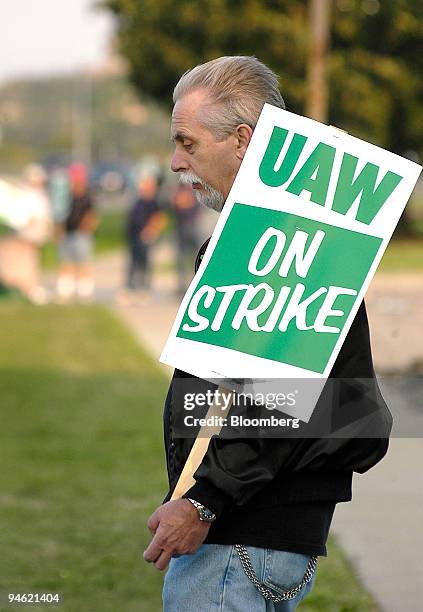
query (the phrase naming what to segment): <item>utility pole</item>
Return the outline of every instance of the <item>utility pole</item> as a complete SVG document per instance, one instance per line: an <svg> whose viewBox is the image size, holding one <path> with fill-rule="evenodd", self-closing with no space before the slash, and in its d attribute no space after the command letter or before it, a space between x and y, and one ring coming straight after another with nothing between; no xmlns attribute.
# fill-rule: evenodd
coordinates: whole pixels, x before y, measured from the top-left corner
<svg viewBox="0 0 423 612"><path fill-rule="evenodd" d="M77 74L74 79L73 83L72 102L72 155L73 159L85 163L88 167L91 163L92 117L92 84L90 75L85 76Z"/></svg>
<svg viewBox="0 0 423 612"><path fill-rule="evenodd" d="M327 73L327 63L330 33L330 24L331 0L309 0L309 26L310 40L308 64L307 92L306 115L320 122L326 123L328 118L328 96Z"/></svg>

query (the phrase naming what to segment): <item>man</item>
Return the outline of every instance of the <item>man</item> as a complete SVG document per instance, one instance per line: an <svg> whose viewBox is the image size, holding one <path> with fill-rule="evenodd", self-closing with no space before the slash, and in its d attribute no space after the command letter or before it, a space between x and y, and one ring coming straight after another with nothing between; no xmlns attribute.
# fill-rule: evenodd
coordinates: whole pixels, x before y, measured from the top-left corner
<svg viewBox="0 0 423 612"><path fill-rule="evenodd" d="M315 578L315 557L326 554L326 541L336 502L351 500L352 471L364 472L383 457L387 449L387 439L320 439L212 438L206 455L194 476L196 482L181 499L169 501L193 442L174 435L175 417L182 408L182 395L191 385L197 389L201 381L176 369L167 397L165 409L165 439L170 489L165 501L150 517L147 525L154 536L143 557L161 570L171 564L166 576L163 595L165 612L185 610L232 611L292 611L311 589ZM251 140L253 131L265 102L284 108L276 76L254 57L224 57L196 67L182 76L175 89L172 131L175 148L171 166L173 171L180 173L182 182L191 184L200 202L220 212ZM366 315L362 304L330 376L341 378L374 380ZM336 396L335 404L344 406L361 391L344 385ZM374 383L366 405L385 406ZM330 400L327 395L314 410L313 417L318 416ZM203 244L199 259L207 246ZM386 417L386 430L391 425Z"/></svg>
<svg viewBox="0 0 423 612"><path fill-rule="evenodd" d="M139 194L129 213L127 225L127 237L129 249L129 261L127 281L127 289L132 290L140 289L150 290L151 276L150 247L160 232L162 225L162 216L160 212L157 198L158 194L158 185L155 176L142 176L139 181L138 188Z"/></svg>
<svg viewBox="0 0 423 612"><path fill-rule="evenodd" d="M98 226L98 221L91 195L89 191L88 170L82 163L74 163L69 168L68 172L70 192L69 208L66 216L58 228L59 253L61 262L57 283L57 294L59 302L68 302L75 294L79 299L89 301L93 299L94 293L94 281L91 261L92 257L94 232Z"/></svg>
<svg viewBox="0 0 423 612"><path fill-rule="evenodd" d="M190 185L179 184L170 201L175 223L175 233L177 253L176 261L178 276L178 291L182 296L188 287L187 274L191 276L194 259L199 246L197 226L199 207L197 200Z"/></svg>

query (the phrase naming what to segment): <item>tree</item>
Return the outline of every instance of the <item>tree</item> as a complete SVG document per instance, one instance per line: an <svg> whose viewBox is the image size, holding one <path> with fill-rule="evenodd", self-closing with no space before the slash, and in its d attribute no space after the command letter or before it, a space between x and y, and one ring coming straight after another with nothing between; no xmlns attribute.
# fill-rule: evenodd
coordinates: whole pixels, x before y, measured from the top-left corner
<svg viewBox="0 0 423 612"><path fill-rule="evenodd" d="M139 91L150 95L170 107L172 89L182 73L194 65L222 55L254 54L280 75L281 89L290 111L305 114L307 48L309 37L307 0L104 0L103 5L113 12L117 21L117 33L120 51L129 61L131 79ZM329 61L329 81L330 85L329 122L337 126L399 154L413 149L423 158L423 125L419 111L423 97L423 2L419 0L333 0L331 19L331 49Z"/></svg>
<svg viewBox="0 0 423 612"><path fill-rule="evenodd" d="M308 37L308 13L306 0L107 0L103 3L116 15L120 51L129 61L132 81L141 92L149 94L169 106L172 88L182 73L194 65L222 55L241 54L254 54L281 75L281 87L289 108L295 112L303 112L306 92L305 79ZM332 47L330 59L330 122L372 140L398 153L412 148L422 154L423 126L418 112L423 96L423 2L417 0L334 0L332 14Z"/></svg>

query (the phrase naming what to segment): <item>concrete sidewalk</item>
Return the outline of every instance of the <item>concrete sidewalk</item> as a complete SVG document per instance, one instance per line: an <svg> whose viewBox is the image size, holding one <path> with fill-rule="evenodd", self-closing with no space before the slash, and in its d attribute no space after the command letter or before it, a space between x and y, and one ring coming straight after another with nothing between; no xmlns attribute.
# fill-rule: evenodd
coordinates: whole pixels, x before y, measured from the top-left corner
<svg viewBox="0 0 423 612"><path fill-rule="evenodd" d="M332 530L356 570L363 585L375 598L384 612L420 612L423 608L423 586L421 580L421 552L423 548L422 510L423 492L421 468L423 457L423 438L392 439L388 453L384 460L365 475L354 474L353 503L337 504Z"/></svg>
<svg viewBox="0 0 423 612"><path fill-rule="evenodd" d="M356 569L364 586L370 591L385 612L419 612L423 607L423 586L420 580L421 554L423 547L423 529L421 524L423 501L423 487L420 467L423 457L423 438L418 438L392 439L390 450L386 458L367 474L354 476L354 502L337 506L332 530ZM366 298L372 334L372 342L376 368L382 372L413 367L418 370L423 365L423 345L420 331L423 327L423 275L379 275L374 280ZM159 356L181 301L174 296L175 281L171 274L162 274L156 279L151 297L138 304L116 300L116 290L121 284L124 268L124 259L119 253L100 258L95 267L98 300L109 304L124 321L155 358ZM422 416L423 405L409 404L405 400L405 409L411 419ZM155 255L159 259L173 256L170 252ZM162 366L170 376L171 369Z"/></svg>

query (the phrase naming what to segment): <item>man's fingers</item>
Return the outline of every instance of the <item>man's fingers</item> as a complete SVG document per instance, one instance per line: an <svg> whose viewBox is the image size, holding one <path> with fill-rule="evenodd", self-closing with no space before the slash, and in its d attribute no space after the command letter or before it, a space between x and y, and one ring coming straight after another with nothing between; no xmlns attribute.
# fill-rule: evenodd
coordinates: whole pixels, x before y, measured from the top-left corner
<svg viewBox="0 0 423 612"><path fill-rule="evenodd" d="M166 569L169 563L172 556L171 554L166 551L162 551L162 552L154 564L157 569L162 570Z"/></svg>
<svg viewBox="0 0 423 612"><path fill-rule="evenodd" d="M149 523L147 523L147 526L149 530L151 535L154 536L156 532L157 528L158 527L154 527Z"/></svg>
<svg viewBox="0 0 423 612"><path fill-rule="evenodd" d="M172 556L172 553L167 551L163 550L160 543L158 542L158 538L155 536L150 544L144 552L143 555L144 560L148 562L153 562L156 568L160 570L166 569Z"/></svg>
<svg viewBox="0 0 423 612"><path fill-rule="evenodd" d="M155 511L150 517L147 523L147 526L151 534L154 535L158 527L160 521L159 520L158 515Z"/></svg>
<svg viewBox="0 0 423 612"><path fill-rule="evenodd" d="M145 551L144 550L143 556L144 560L148 562L155 562L163 550L161 546L158 542L156 536L155 536Z"/></svg>

